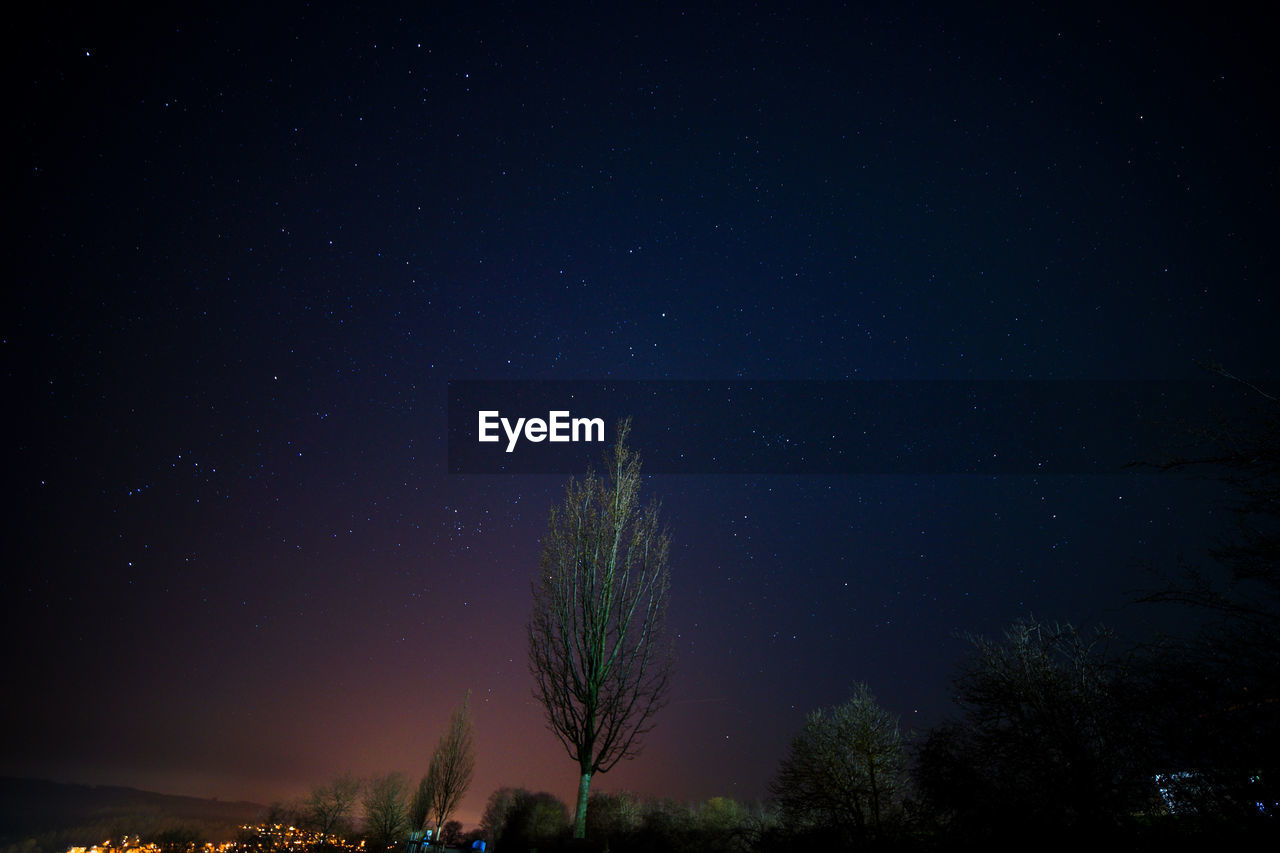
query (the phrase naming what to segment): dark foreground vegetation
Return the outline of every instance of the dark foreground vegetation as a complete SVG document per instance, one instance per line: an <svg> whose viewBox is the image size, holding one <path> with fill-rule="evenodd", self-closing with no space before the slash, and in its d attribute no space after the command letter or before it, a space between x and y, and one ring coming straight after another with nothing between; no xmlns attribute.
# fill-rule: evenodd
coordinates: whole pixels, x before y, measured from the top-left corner
<svg viewBox="0 0 1280 853"><path fill-rule="evenodd" d="M484 841L490 853L569 851L728 853L800 850L1092 849L1105 840L1129 850L1274 849L1280 824L1280 402L1270 398L1257 428L1223 428L1213 435L1215 452L1159 466L1203 470L1236 488L1235 525L1205 563L1171 573L1145 600L1209 615L1197 633L1121 648L1106 631L1023 617L998 637L965 636L969 652L954 678L955 715L934 729L909 739L865 684L855 684L846 703L812 712L779 765L768 802L747 805L720 797L695 805L596 792L589 796L580 839L568 807L554 795L504 787L490 795L480 826L467 833L450 816L471 780L471 735L466 703L457 711L416 791L399 773L363 782L342 776L293 808L274 807L265 824L302 827L315 836L257 831L240 841L246 851L333 850L360 833L363 850L426 853L430 842L463 849ZM195 853L204 838L170 829L158 853ZM9 845L6 853L63 853L30 839Z"/></svg>
<svg viewBox="0 0 1280 853"><path fill-rule="evenodd" d="M956 713L945 723L908 741L865 684L856 684L847 703L811 713L776 772L769 803L750 807L719 798L697 806L641 801L622 795L591 795L582 839L568 841L567 809L551 795L505 790L492 795L481 831L498 853L570 847L624 851L703 851L1006 848L1078 849L1109 839L1131 849L1155 850L1274 846L1280 823L1280 400L1245 382L1259 396L1255 421L1221 424L1201 432L1194 452L1150 466L1170 471L1191 471L1223 481L1234 490L1233 523L1209 557L1165 574L1165 583L1143 597L1147 604L1183 607L1200 628L1186 636L1153 638L1143 644L1121 649L1107 631L1021 617L999 637L966 636L969 653L953 679Z"/></svg>

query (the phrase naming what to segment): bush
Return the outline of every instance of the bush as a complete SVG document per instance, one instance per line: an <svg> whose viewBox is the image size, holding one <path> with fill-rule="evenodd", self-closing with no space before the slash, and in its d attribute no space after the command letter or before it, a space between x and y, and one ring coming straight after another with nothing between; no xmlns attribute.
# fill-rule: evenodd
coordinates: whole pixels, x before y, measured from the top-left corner
<svg viewBox="0 0 1280 853"><path fill-rule="evenodd" d="M975 653L957 680L957 699L964 712L961 718L931 731L919 754L916 779L944 825L967 835L1015 834L1028 830L1091 834L1129 823L1132 815L1150 809L1153 772L1145 760L1141 722L1125 666L1107 652L1105 634L1085 637L1069 625L1046 625L1027 618L1012 625L1002 643L971 637Z"/></svg>
<svg viewBox="0 0 1280 853"><path fill-rule="evenodd" d="M851 699L838 707L811 712L801 733L792 741L790 752L781 764L772 789L781 809L783 820L789 830L802 833L817 833L828 840L851 843L881 836L886 825L894 819L905 792L905 752L896 717L881 708L865 684L857 684Z"/></svg>
<svg viewBox="0 0 1280 853"><path fill-rule="evenodd" d="M586 838L603 843L616 842L631 835L640 826L640 805L634 796L625 792L617 793L609 793L597 792L590 795L586 818Z"/></svg>
<svg viewBox="0 0 1280 853"><path fill-rule="evenodd" d="M532 793L524 789L501 788L491 794L481 820L481 827L492 850L523 851L538 844L560 839L566 834L569 826L568 809L562 800L547 792Z"/></svg>

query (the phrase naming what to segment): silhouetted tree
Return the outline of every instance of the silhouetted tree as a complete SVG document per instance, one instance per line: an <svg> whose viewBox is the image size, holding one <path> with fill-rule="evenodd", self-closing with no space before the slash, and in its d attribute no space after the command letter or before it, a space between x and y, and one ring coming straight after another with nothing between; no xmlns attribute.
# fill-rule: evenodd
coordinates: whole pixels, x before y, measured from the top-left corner
<svg viewBox="0 0 1280 853"><path fill-rule="evenodd" d="M524 789L503 788L495 791L490 795L481 819L481 827L487 840L495 851L523 850L542 842L553 840L563 835L568 826L568 809L559 798L546 792L532 793Z"/></svg>
<svg viewBox="0 0 1280 853"><path fill-rule="evenodd" d="M1191 472L1225 483L1234 496L1231 507L1232 531L1222 536L1210 555L1228 572L1224 583L1193 567L1158 590L1145 596L1144 601L1182 603L1222 614L1234 629L1273 636L1280 632L1280 399L1247 381L1238 379L1218 364L1208 368L1251 389L1261 406L1248 418L1197 428L1191 432L1202 449L1142 466L1159 470Z"/></svg>
<svg viewBox="0 0 1280 853"><path fill-rule="evenodd" d="M409 844L406 853L419 853L425 841L427 823L431 816L432 805L434 798L433 780L429 770L421 779L409 801L408 813L409 831Z"/></svg>
<svg viewBox="0 0 1280 853"><path fill-rule="evenodd" d="M264 812L261 821L265 825L269 827L278 826L286 827L300 823L301 819L296 806L277 801L273 801Z"/></svg>
<svg viewBox="0 0 1280 853"><path fill-rule="evenodd" d="M1186 566L1162 588L1143 597L1143 601L1186 605L1213 618L1191 639L1168 639L1150 659L1150 700L1163 770L1183 782L1165 786L1171 797L1202 815L1217 815L1237 825L1280 814L1280 642L1280 498L1280 398L1214 364L1209 369L1239 384L1258 407L1251 415L1195 430L1202 449L1151 465L1161 470L1191 472L1227 485L1231 525L1210 552L1214 564Z"/></svg>
<svg viewBox="0 0 1280 853"><path fill-rule="evenodd" d="M493 791L487 799L485 808L481 816L480 825L484 837L490 847L496 846L500 839L502 831L505 826L508 813L513 807L517 797L523 790L504 786Z"/></svg>
<svg viewBox="0 0 1280 853"><path fill-rule="evenodd" d="M462 822L455 820L450 820L443 824L440 833L440 843L445 846L454 847L461 845L463 837L462 826Z"/></svg>
<svg viewBox="0 0 1280 853"><path fill-rule="evenodd" d="M462 705L453 712L448 726L433 753L426 778L418 791L425 791L429 805L430 818L438 836L441 828L448 820L470 787L474 771L473 728L471 721L468 695Z"/></svg>
<svg viewBox="0 0 1280 853"><path fill-rule="evenodd" d="M605 843L630 835L640 824L640 807L635 797L625 792L615 793L593 792L590 796L587 810L586 837L595 841Z"/></svg>
<svg viewBox="0 0 1280 853"><path fill-rule="evenodd" d="M369 780L362 800L365 832L371 850L381 850L398 844L409 830L409 816L407 802L407 783L402 773L391 773Z"/></svg>
<svg viewBox="0 0 1280 853"><path fill-rule="evenodd" d="M307 826L314 831L326 835L344 835L350 832L350 818L360 794L361 782L349 773L335 779L331 783L313 788L302 807L302 815Z"/></svg>
<svg viewBox="0 0 1280 853"><path fill-rule="evenodd" d="M1154 804L1153 774L1138 700L1123 662L1108 651L1108 634L1083 635L1070 625L1047 625L1030 618L1016 621L1000 643L971 635L972 654L956 681L956 699L962 710L961 718L932 730L920 751L916 776L927 798L954 829L972 834L989 834L998 828L1011 833L1023 828L1093 831L1124 824L1133 814L1150 810Z"/></svg>
<svg viewBox="0 0 1280 853"><path fill-rule="evenodd" d="M748 810L732 798L717 796L709 799L698 808L696 813L698 828L697 849L709 853L734 853L751 849L747 830Z"/></svg>
<svg viewBox="0 0 1280 853"><path fill-rule="evenodd" d="M687 804L667 798L646 801L642 810L641 825L636 835L639 850L663 850L681 853L690 846L689 841L696 831L697 819Z"/></svg>
<svg viewBox="0 0 1280 853"><path fill-rule="evenodd" d="M604 480L590 471L583 481L569 481L562 506L550 512L538 579L534 584L534 609L528 628L530 669L535 679L535 695L546 710L548 723L580 770L574 836L584 837L591 778L638 752L642 735L650 729L652 716L664 705L672 659L663 634L669 582L669 537L660 524L657 503L640 508L640 458L625 446L631 423L621 421Z"/></svg>
<svg viewBox="0 0 1280 853"><path fill-rule="evenodd" d="M746 851L762 851L770 847L777 847L773 840L781 830L781 816L775 804L758 802L745 808L741 826L740 847Z"/></svg>
<svg viewBox="0 0 1280 853"><path fill-rule="evenodd" d="M878 834L893 805L900 800L905 782L905 752L897 718L879 706L866 684L857 684L850 699L840 706L811 712L800 734L793 739L788 756L783 760L771 789L787 825L800 829L817 827L835 831L846 843Z"/></svg>

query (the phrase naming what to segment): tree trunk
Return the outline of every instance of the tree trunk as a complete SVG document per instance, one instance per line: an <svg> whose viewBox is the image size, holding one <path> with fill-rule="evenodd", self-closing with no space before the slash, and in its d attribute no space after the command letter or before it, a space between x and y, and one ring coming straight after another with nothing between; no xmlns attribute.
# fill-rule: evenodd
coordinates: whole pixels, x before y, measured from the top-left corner
<svg viewBox="0 0 1280 853"><path fill-rule="evenodd" d="M872 824L872 832L878 836L880 827L880 814L879 791L876 780L874 755L868 754L867 759L867 763L870 786Z"/></svg>
<svg viewBox="0 0 1280 853"><path fill-rule="evenodd" d="M579 839L585 838L585 825L591 777L591 773L583 772L580 779L575 819L574 838Z"/></svg>

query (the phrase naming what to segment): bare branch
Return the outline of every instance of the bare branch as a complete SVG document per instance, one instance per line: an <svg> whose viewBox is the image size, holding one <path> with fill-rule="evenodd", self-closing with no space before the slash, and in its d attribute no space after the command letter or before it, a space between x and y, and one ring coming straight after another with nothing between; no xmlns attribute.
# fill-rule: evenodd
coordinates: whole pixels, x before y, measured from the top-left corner
<svg viewBox="0 0 1280 853"><path fill-rule="evenodd" d="M438 839L440 830L454 812L469 788L474 773L473 728L470 723L469 695L451 716L449 725L433 753L427 774L418 788Z"/></svg>
<svg viewBox="0 0 1280 853"><path fill-rule="evenodd" d="M605 478L590 473L581 481L569 481L562 506L550 512L538 578L533 585L534 609L528 626L530 670L535 682L534 693L546 710L548 725L580 768L581 779L575 836L582 837L590 778L639 753L641 737L651 729L653 715L665 704L672 661L664 630L669 583L669 535L659 522L659 505L640 506L640 458L625 445L631 423L621 422Z"/></svg>

